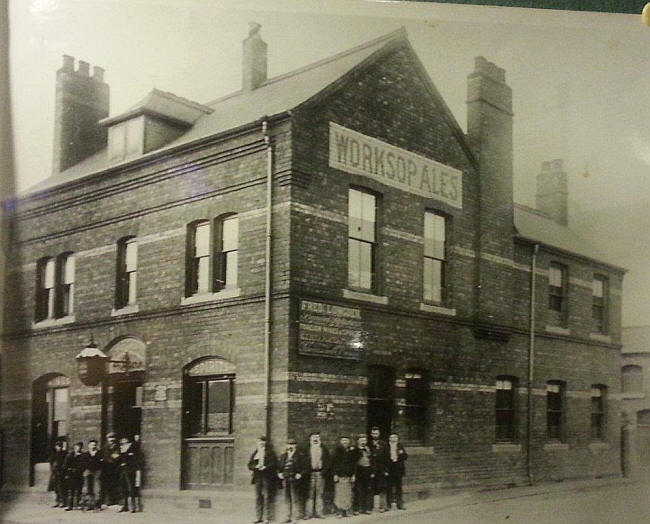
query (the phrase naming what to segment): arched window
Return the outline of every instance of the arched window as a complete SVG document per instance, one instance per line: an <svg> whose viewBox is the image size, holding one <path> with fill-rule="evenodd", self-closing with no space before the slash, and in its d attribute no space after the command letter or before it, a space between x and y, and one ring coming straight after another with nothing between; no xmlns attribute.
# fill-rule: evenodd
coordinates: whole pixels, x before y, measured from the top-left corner
<svg viewBox="0 0 650 524"><path fill-rule="evenodd" d="M643 393L643 371L641 366L635 365L627 365L622 367L622 389L623 393Z"/></svg>

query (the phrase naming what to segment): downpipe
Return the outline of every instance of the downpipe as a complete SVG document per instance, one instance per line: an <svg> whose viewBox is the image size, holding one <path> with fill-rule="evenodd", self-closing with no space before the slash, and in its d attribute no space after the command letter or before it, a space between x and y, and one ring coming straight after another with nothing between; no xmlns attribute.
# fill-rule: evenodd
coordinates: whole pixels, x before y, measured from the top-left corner
<svg viewBox="0 0 650 524"><path fill-rule="evenodd" d="M535 306L536 288L536 276L537 256L539 248L539 244L534 244L532 253L531 266L530 299L530 312L528 366L527 401L527 413L528 417L527 432L527 468L528 482L532 486L534 482L532 455L533 408L532 404L533 402L532 395L533 391L534 375L535 341L535 334L536 324L535 320L536 310Z"/></svg>
<svg viewBox="0 0 650 524"><path fill-rule="evenodd" d="M272 190L273 152L269 129L268 119L264 118L262 121L262 132L266 149L266 225L265 248L265 300L264 323L264 359L265 381L264 393L265 405L265 435L270 439L271 422L271 397L270 393L271 385L271 258L272 236Z"/></svg>

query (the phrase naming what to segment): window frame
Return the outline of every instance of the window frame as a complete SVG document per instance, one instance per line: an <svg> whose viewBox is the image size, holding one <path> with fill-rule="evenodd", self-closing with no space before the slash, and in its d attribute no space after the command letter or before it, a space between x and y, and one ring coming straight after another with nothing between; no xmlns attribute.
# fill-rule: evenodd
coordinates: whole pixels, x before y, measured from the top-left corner
<svg viewBox="0 0 650 524"><path fill-rule="evenodd" d="M517 415L518 397L517 393L518 389L518 381L517 377L505 375L496 376L495 385L495 443L514 443L518 442L518 419ZM508 402L506 407L500 407L500 391L510 391ZM508 424L500 424L500 414L509 414L509 420ZM509 382L510 388L500 387L505 386L505 382ZM498 428L507 428L501 432ZM501 397L506 397L503 393Z"/></svg>
<svg viewBox="0 0 650 524"><path fill-rule="evenodd" d="M36 288L35 321L38 322L49 319L55 319L55 313L56 277L56 262L54 257L43 257L37 261L36 276ZM51 285L47 287L48 280L51 281ZM48 272L50 273L49 279Z"/></svg>
<svg viewBox="0 0 650 524"><path fill-rule="evenodd" d="M607 418L606 399L607 401L607 387L601 384L596 384L591 386L591 425L591 440L596 441L606 441Z"/></svg>
<svg viewBox="0 0 650 524"><path fill-rule="evenodd" d="M609 280L607 276L600 274L594 274L592 285L592 320L593 332L600 334L607 334L609 317L608 313L609 301ZM602 296L598 297L596 294L596 282L600 282L602 287Z"/></svg>
<svg viewBox="0 0 650 524"><path fill-rule="evenodd" d="M566 438L566 382L559 380L551 380L546 383L547 398L546 403L546 424L547 428L546 435L548 441L565 442ZM550 395L557 395L557 400L559 403L559 409L555 409L551 407L551 399ZM552 419L557 419L557 424L551 424ZM551 387L553 389L558 388L558 392L550 391ZM555 432L550 429L555 427L559 428Z"/></svg>
<svg viewBox="0 0 650 524"><path fill-rule="evenodd" d="M623 394L642 394L644 391L644 384L643 367L637 364L627 364L622 366L621 371L621 386ZM634 382L630 383L631 375L636 379ZM638 390L636 387L630 389L630 386L637 386ZM630 373L633 369L635 373ZM637 385L636 381L640 381ZM629 372L626 374L626 369Z"/></svg>
<svg viewBox="0 0 650 524"><path fill-rule="evenodd" d="M197 432L190 432L191 419L187 418L184 438L231 437L234 433L235 388L236 380L236 376L233 372L227 374L207 375L203 375L187 377L186 391L188 391L197 384L201 384L201 396L200 423L201 431ZM228 430L225 432L208 432L209 402L209 384L212 382L228 382L229 393ZM185 409L188 414L190 411L191 405L186 405Z"/></svg>
<svg viewBox="0 0 650 524"><path fill-rule="evenodd" d="M137 284L138 262L138 244L136 236L127 236L118 241L116 272L116 284L115 307L118 310L126 307L135 305L137 302ZM129 246L135 246L134 264L135 268L129 271L128 264L128 256ZM133 300L130 299L133 294Z"/></svg>
<svg viewBox="0 0 650 524"><path fill-rule="evenodd" d="M212 291L216 292L227 289L235 289L238 285L239 255L239 216L235 213L229 213L216 218L214 230L215 234L214 243L214 264L212 286ZM235 246L224 246L225 236L225 227L230 221L236 224ZM234 282L228 278L229 268L235 265L234 274Z"/></svg>
<svg viewBox="0 0 650 524"><path fill-rule="evenodd" d="M185 296L188 297L209 293L211 290L212 267L213 253L212 233L213 229L210 221L206 219L199 219L188 224L186 237L187 241L186 252L186 287ZM197 229L205 226L209 227L207 235L208 242L207 255L196 256L196 247ZM208 273L205 278L208 287L207 290L200 290L200 285L201 258L207 258L206 269Z"/></svg>
<svg viewBox="0 0 650 524"><path fill-rule="evenodd" d="M450 219L449 215L436 209L428 208L424 210L423 221L423 266L422 275L423 279L422 296L423 303L438 305L446 304L448 300L448 257L449 231ZM427 216L432 216L434 220L437 218L442 219L442 229L444 238L442 241L442 255L437 257L435 253L427 254ZM427 282L427 261L432 261L440 263L440 298L438 301L433 297L430 298L426 296ZM435 242L438 240L434 237L431 242ZM434 226L434 233L438 230Z"/></svg>
<svg viewBox="0 0 650 524"><path fill-rule="evenodd" d="M568 266L559 262L554 261L549 264L548 283L548 301L547 308L550 313L555 316L552 320L557 321L560 325L565 326L568 318ZM560 270L561 286L556 286L552 285L552 269ZM559 309L553 307L553 301L559 301Z"/></svg>
<svg viewBox="0 0 650 524"><path fill-rule="evenodd" d="M378 294L378 225L380 195L377 193L367 188L358 186L350 186L348 189L348 223L347 244L348 248L347 271L347 286L351 290L367 293ZM370 282L368 287L362 285L362 277L363 271L359 270L356 279L360 285L353 285L352 272L352 245L365 246L370 246L370 257L369 255L370 266L368 271ZM363 224L363 215L364 211L363 200L360 212L361 216L353 216L352 211L352 196L353 192L358 193L363 197L372 197L373 201L372 239L364 238L364 234L362 230ZM356 230L362 234L353 235L354 220L356 219L360 224ZM362 253L360 249L357 249L359 255L356 261L358 266L361 266ZM369 236L367 232L365 236Z"/></svg>

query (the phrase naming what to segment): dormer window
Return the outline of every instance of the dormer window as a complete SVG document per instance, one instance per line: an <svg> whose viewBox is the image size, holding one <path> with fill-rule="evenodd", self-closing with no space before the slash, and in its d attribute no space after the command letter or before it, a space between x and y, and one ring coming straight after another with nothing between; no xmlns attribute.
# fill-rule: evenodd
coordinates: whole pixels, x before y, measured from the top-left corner
<svg viewBox="0 0 650 524"><path fill-rule="evenodd" d="M143 152L144 132L144 116L140 116L116 124L110 127L109 132L109 162L116 162L140 156Z"/></svg>

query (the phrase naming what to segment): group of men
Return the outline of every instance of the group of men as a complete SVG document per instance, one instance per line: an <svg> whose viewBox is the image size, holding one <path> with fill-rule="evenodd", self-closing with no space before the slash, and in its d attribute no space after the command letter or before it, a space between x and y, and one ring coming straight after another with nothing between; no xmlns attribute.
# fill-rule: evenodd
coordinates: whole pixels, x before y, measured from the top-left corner
<svg viewBox="0 0 650 524"><path fill-rule="evenodd" d="M339 517L369 513L375 508L380 512L386 511L394 505L399 509L404 509L402 489L402 478L405 473L405 462L408 456L396 433L390 434L388 443L381 439L379 427L371 427L370 438L365 434L358 435L355 446L347 436L341 436L333 454L321 442L320 434L316 431L310 434L307 449L300 449L292 438L287 441L285 452L278 458L265 437L260 437L248 463L248 467L252 472L252 482L255 486L256 502L256 523L271 521L271 503L277 487L283 487L287 523L297 519L322 518L325 503L324 496L326 482L333 482L334 488L333 502Z"/></svg>
<svg viewBox="0 0 650 524"><path fill-rule="evenodd" d="M88 449L84 451L84 442L78 442L73 445L73 449L69 452L66 439L56 440L50 460L51 475L48 489L55 492L56 498L54 506L64 508L67 512L76 509L97 511L105 507L121 503L121 512L141 510L140 491L143 463L143 459L138 435L132 440L126 436L118 440L117 433L112 432L107 435L105 447L101 450L96 439L88 440Z"/></svg>

